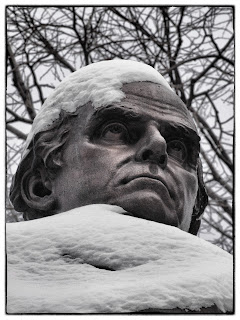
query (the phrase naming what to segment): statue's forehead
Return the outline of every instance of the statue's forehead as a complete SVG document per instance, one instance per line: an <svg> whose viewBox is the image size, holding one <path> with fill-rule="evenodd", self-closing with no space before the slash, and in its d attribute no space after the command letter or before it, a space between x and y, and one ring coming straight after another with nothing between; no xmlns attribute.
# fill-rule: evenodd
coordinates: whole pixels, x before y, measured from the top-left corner
<svg viewBox="0 0 240 320"><path fill-rule="evenodd" d="M114 104L117 106L127 109L131 110L138 113L144 114L150 118L157 120L168 122L178 123L187 127L197 132L194 122L190 113L180 98L174 93L161 85L149 82L132 82L134 83L124 84L122 90L125 94L125 98L120 102Z"/></svg>

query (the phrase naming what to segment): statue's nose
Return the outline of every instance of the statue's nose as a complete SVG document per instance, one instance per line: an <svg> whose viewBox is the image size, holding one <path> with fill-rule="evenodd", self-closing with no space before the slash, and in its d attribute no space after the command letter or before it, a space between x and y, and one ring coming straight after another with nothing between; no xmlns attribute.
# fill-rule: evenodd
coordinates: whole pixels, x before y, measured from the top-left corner
<svg viewBox="0 0 240 320"><path fill-rule="evenodd" d="M167 165L167 145L166 141L158 129L156 125L150 124L146 129L146 130L141 138L138 142L138 148L136 154L136 161L141 162L150 162L155 163L161 167L163 170Z"/></svg>

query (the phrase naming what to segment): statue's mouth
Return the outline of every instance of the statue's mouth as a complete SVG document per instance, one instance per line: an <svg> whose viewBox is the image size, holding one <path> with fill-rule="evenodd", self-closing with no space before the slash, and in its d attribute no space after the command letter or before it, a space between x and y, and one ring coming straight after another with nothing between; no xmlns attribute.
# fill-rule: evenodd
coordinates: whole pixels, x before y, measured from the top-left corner
<svg viewBox="0 0 240 320"><path fill-rule="evenodd" d="M147 174L142 174L129 176L122 179L121 182L121 183L125 185L131 183L131 182L140 181L143 183L143 186L146 185L154 183L156 183L165 187L165 188L168 192L170 197L172 198L173 196L170 191L168 186L166 182L162 177L153 175L149 173L145 173Z"/></svg>
<svg viewBox="0 0 240 320"><path fill-rule="evenodd" d="M147 173L146 174L142 174L134 175L126 177L123 180L122 178L122 183L125 184L126 184L133 180L142 178L146 178L160 181L160 182L166 186L165 180L158 176L157 176Z"/></svg>

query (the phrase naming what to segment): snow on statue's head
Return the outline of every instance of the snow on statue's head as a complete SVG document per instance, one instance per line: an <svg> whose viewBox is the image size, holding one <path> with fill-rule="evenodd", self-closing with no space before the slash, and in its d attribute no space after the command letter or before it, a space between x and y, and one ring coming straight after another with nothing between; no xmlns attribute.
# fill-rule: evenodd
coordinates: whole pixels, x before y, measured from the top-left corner
<svg viewBox="0 0 240 320"><path fill-rule="evenodd" d="M142 63L124 60L111 60L91 64L73 73L63 81L46 100L35 120L28 138L21 162L13 180L10 197L15 209L24 213L24 219L29 220L48 216L93 203L101 203L117 205L123 208L132 216L179 227L182 230L196 234L199 228L201 216L207 203L207 197L202 178L202 171L199 156L199 137L190 113L179 97L175 94L166 81L155 69Z"/></svg>

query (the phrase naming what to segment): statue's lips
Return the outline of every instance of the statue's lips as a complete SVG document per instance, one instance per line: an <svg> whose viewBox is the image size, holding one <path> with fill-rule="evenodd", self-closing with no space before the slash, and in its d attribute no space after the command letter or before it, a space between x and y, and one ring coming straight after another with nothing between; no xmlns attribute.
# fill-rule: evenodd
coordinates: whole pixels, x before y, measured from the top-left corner
<svg viewBox="0 0 240 320"><path fill-rule="evenodd" d="M164 187L167 191L170 197L172 198L171 192L170 192L168 187L165 181L160 177L149 174L140 174L142 175L137 175L124 178L121 182L126 185L132 182L136 182L138 181L143 183L143 185L153 185L154 183Z"/></svg>

